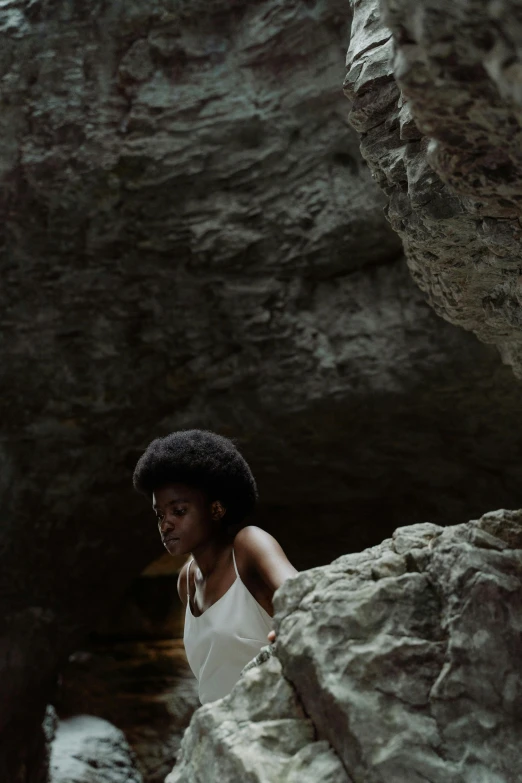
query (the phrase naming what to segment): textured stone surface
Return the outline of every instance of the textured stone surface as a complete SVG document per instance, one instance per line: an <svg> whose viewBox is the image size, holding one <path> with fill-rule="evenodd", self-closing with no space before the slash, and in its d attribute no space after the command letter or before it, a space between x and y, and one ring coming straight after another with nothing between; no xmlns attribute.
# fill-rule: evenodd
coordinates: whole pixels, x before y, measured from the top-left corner
<svg viewBox="0 0 522 783"><path fill-rule="evenodd" d="M467 524L444 528L428 523L397 529L392 538L360 554L346 555L325 568L313 569L289 581L276 595L277 652L286 676L291 680L319 734L333 745L355 783L419 783L428 779L434 783L511 783L522 776L519 740L522 723L522 665L520 655L520 631L522 627L522 512L498 511Z"/></svg>
<svg viewBox="0 0 522 783"><path fill-rule="evenodd" d="M0 546L0 780L39 782L45 748L40 726L60 668L141 569L161 552L147 504L132 495L129 476L140 452L153 437L175 427L203 425L236 438L256 473L263 503L257 520L278 535L298 567L315 565L382 539L400 522L464 520L486 508L518 503L522 436L517 428L522 402L510 374L492 350L437 318L407 275L400 242L381 212L385 200L362 160L341 91L349 22L346 4L337 0L209 3L167 0L81 3L14 0L0 7L0 258L1 268L0 495L2 514Z"/></svg>
<svg viewBox="0 0 522 783"><path fill-rule="evenodd" d="M317 739L312 722L306 717L292 687L281 675L281 667L278 659L262 651L259 658L263 662L256 666L249 666L230 695L218 701L200 708L195 714L182 740L181 759L164 783L214 783L218 780L228 783L247 780L251 783L318 783L351 783L336 755L326 741Z"/></svg>
<svg viewBox="0 0 522 783"><path fill-rule="evenodd" d="M60 722L57 728L51 751L50 768L50 783L143 783L143 779L136 769L132 754L123 734L107 721L88 715L80 715Z"/></svg>
<svg viewBox="0 0 522 783"><path fill-rule="evenodd" d="M216 779L236 782L247 780L275 783L293 778L285 776L294 763L304 761L296 780L366 783L512 783L522 778L519 738L522 727L522 664L520 654L520 635L522 627L522 511L499 510L468 523L445 528L429 523L398 528L391 538L366 551L343 556L329 565L300 573L285 583L275 596L276 655L261 651L257 665L250 664L229 696L196 711L183 740L181 758L166 783L209 783ZM306 742L306 763L301 745Z"/></svg>
<svg viewBox="0 0 522 783"><path fill-rule="evenodd" d="M522 236L522 117L521 56L522 16L519 3L508 0L498 2L431 0L351 0L354 16L347 62L346 92L352 101L351 122L361 135L361 151L390 200L386 211L391 224L403 240L411 272L437 312L451 322L475 332L483 341L496 344L518 378L522 378L521 240Z"/></svg>

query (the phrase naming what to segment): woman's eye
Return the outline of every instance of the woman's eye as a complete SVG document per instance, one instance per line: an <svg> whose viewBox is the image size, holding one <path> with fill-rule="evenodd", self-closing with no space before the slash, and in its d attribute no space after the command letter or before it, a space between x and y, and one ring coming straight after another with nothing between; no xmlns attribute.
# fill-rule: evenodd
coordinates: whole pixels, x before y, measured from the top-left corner
<svg viewBox="0 0 522 783"><path fill-rule="evenodd" d="M183 515L185 513L186 509L175 509L175 511L174 513L179 516Z"/></svg>

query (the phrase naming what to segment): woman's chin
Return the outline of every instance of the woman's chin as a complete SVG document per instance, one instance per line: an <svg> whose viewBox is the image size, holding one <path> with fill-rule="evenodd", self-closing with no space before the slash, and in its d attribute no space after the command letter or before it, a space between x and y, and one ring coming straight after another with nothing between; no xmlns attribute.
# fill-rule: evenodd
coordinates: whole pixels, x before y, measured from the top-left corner
<svg viewBox="0 0 522 783"><path fill-rule="evenodd" d="M180 543L179 539L169 539L171 540L164 541L163 544L168 553L172 555L178 555L183 553L180 547Z"/></svg>

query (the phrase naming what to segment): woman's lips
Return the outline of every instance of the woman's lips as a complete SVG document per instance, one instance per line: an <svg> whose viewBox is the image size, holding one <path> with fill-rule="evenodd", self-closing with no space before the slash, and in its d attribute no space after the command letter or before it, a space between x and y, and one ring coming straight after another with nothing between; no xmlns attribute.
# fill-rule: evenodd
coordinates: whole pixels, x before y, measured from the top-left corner
<svg viewBox="0 0 522 783"><path fill-rule="evenodd" d="M179 541L179 538L177 537L172 536L168 536L162 539L162 540L164 544L175 543L173 542Z"/></svg>

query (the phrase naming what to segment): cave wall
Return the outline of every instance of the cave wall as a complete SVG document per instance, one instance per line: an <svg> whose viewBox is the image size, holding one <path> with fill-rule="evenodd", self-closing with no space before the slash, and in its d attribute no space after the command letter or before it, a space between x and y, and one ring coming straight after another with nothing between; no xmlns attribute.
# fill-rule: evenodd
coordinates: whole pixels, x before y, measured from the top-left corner
<svg viewBox="0 0 522 783"><path fill-rule="evenodd" d="M351 15L339 0L208 3L188 2L14 1L0 9L1 132L0 137L1 389L0 494L2 512L0 558L0 778L21 783L42 780L45 752L41 721L65 660L119 601L130 581L161 551L147 502L134 496L129 484L136 459L153 437L179 427L209 427L236 439L257 476L262 501L256 520L278 535L298 568L310 567L381 540L400 522L463 520L488 508L517 504L522 437L513 425L522 411L518 389L493 349L437 317L407 273L401 241L382 213L387 200L372 178L349 122L350 107L341 90Z"/></svg>
<svg viewBox="0 0 522 783"><path fill-rule="evenodd" d="M107 722L123 734L134 756L132 767L145 783L162 783L177 759L182 734L199 703L196 681L186 659L182 638L184 613L176 588L177 576L176 559L166 555L150 564L141 575L132 581L122 599L73 653L61 668L59 686L53 696L53 705L62 728L66 730L58 741L61 759L67 757L68 727L75 728L81 716L90 716ZM94 731L80 723L74 734L87 748L94 743ZM69 750L88 764L90 756L85 750L75 750L71 740ZM108 764L114 753L109 746L104 753ZM51 783L63 780L51 769ZM101 769L89 774L101 775ZM80 774L77 783L85 779ZM54 754L56 739L52 746Z"/></svg>

